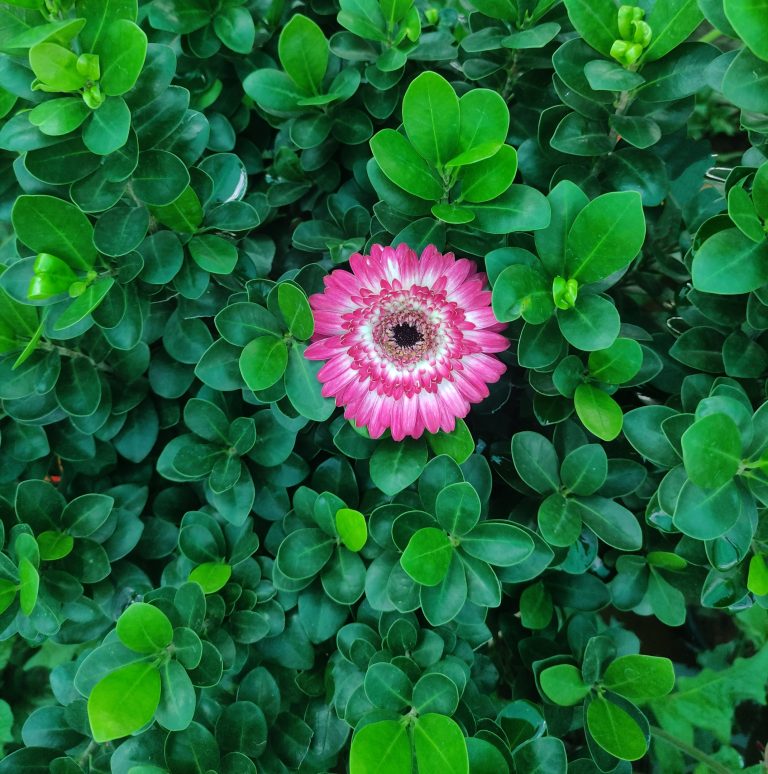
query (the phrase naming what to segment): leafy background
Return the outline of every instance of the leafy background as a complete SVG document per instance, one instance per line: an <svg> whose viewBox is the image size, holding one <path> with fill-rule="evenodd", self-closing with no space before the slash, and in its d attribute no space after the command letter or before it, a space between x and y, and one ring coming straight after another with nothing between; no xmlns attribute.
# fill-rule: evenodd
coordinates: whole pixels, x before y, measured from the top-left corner
<svg viewBox="0 0 768 774"><path fill-rule="evenodd" d="M768 307L767 10L747 0L658 0L620 7L611 0L477 0L447 4L389 0L211 2L207 0L18 0L0 5L0 548L1 772L184 774L188 772L501 772L763 772L768 662L768 410L766 403ZM316 364L302 356L315 328L307 300L331 269L371 243L450 249L483 263L511 342L505 378L454 432L401 442L371 439L320 394Z"/></svg>

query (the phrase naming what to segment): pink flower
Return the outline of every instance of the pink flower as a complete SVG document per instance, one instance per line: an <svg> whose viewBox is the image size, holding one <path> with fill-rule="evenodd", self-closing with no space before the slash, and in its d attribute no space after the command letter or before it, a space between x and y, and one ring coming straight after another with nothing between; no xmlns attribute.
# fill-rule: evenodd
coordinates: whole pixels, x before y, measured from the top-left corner
<svg viewBox="0 0 768 774"><path fill-rule="evenodd" d="M418 439L425 429L431 433L454 430L456 417L466 417L471 404L481 401L490 393L486 384L498 381L506 367L492 354L505 350L510 342L498 332L506 326L496 320L490 307L491 293L486 288L486 275L477 271L474 262L438 252L434 246L428 246L420 256L403 244L395 248L372 245L370 257L355 253L350 259L351 272L337 269L325 278L325 292L310 297L315 319L315 341L305 350L307 359L327 361L318 374L324 397L335 397L336 405L345 407L345 417L367 427L371 437L378 438L389 427L395 441L410 436Z"/></svg>

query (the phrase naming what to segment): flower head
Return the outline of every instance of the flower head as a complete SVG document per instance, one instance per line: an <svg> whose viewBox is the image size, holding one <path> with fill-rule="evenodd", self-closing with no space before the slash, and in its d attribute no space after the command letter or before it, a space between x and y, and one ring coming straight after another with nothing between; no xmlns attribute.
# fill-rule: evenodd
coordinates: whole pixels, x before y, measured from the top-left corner
<svg viewBox="0 0 768 774"><path fill-rule="evenodd" d="M374 439L389 428L395 441L410 436L417 438L424 432L453 431L456 418L466 416L472 403L479 402L489 394L487 384L498 381L506 367L491 354L505 350L510 342L498 332L505 327L493 316L484 273L478 273L474 261L455 259L452 253L442 254L430 245L419 256L404 244L395 248L372 245L370 255L353 254L350 259L351 272L337 269L325 278L325 291L310 298L315 318L315 339L306 351L306 358L327 361L318 373L324 397L335 397L337 406L345 406L345 417L366 428Z"/></svg>

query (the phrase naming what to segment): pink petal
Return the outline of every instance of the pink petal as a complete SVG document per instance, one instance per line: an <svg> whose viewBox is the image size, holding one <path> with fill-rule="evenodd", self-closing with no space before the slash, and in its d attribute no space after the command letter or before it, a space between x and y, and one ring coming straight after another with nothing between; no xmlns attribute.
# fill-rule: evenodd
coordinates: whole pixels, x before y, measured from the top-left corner
<svg viewBox="0 0 768 774"><path fill-rule="evenodd" d="M344 345L340 342L339 337L333 336L325 338L319 339L308 346L304 353L305 357L310 360L324 360L333 357L345 349Z"/></svg>

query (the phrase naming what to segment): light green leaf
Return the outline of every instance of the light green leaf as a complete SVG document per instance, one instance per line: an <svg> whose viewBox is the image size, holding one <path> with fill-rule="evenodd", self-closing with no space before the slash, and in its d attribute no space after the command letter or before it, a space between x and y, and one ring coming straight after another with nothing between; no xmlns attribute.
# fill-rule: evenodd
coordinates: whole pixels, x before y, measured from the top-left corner
<svg viewBox="0 0 768 774"><path fill-rule="evenodd" d="M152 720L160 700L161 686L160 674L155 664L140 662L121 667L100 680L91 691L87 704L88 716L94 740L98 743L107 742L134 733Z"/></svg>
<svg viewBox="0 0 768 774"><path fill-rule="evenodd" d="M441 772L441 774L469 774L468 756L465 739L458 724L449 717L441 714L430 713L420 717L414 727L413 736L416 759L420 772Z"/></svg>
<svg viewBox="0 0 768 774"><path fill-rule="evenodd" d="M412 774L412 754L406 726L402 723L392 720L385 720L365 725L355 734L352 740L350 755L350 774Z"/></svg>
<svg viewBox="0 0 768 774"><path fill-rule="evenodd" d="M433 527L425 527L413 534L400 560L400 564L412 579L425 586L435 586L441 582L446 575L453 555L453 545L444 531Z"/></svg>
<svg viewBox="0 0 768 774"><path fill-rule="evenodd" d="M329 48L328 43L322 31L316 23L302 14L294 14L281 32L278 44L278 52L281 64L286 72L303 93L315 95L320 94L320 88L328 66Z"/></svg>
<svg viewBox="0 0 768 774"><path fill-rule="evenodd" d="M439 168L443 166L457 154L459 146L459 129L460 115L458 98L452 86L439 74L432 72L423 72L412 81L403 98L402 108L403 122L408 139L421 156Z"/></svg>

